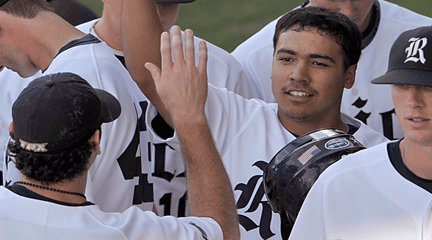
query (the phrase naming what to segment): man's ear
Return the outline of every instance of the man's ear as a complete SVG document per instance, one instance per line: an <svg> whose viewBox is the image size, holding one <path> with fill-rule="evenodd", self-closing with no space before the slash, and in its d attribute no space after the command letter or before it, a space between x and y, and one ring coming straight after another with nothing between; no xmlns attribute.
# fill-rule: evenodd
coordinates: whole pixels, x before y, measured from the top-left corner
<svg viewBox="0 0 432 240"><path fill-rule="evenodd" d="M347 68L345 75L346 75L344 87L347 89L349 89L353 86L355 82L355 78L357 66L357 64L354 64Z"/></svg>
<svg viewBox="0 0 432 240"><path fill-rule="evenodd" d="M9 126L9 134L11 138L15 140L14 135L13 122L11 122Z"/></svg>
<svg viewBox="0 0 432 240"><path fill-rule="evenodd" d="M101 134L100 130L96 130L92 136L89 140L89 143L93 145L94 143L94 148L98 156L99 155L101 154L100 145Z"/></svg>

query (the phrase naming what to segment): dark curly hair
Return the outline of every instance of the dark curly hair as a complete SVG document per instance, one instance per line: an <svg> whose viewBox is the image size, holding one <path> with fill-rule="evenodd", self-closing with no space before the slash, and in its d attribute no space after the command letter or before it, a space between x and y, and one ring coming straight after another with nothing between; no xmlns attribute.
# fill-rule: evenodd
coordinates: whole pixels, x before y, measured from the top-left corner
<svg viewBox="0 0 432 240"><path fill-rule="evenodd" d="M44 11L52 11L53 13L53 10L50 6L47 1L43 0L9 0L8 2L3 5L0 9L0 10L12 15L30 19L35 17L39 12Z"/></svg>
<svg viewBox="0 0 432 240"><path fill-rule="evenodd" d="M316 29L319 34L333 37L337 43L341 46L344 54L344 63L345 71L349 67L358 63L361 53L361 47L362 39L360 31L356 24L343 14L321 7L306 7L293 10L287 13L279 19L275 28L275 33L273 39L273 45L275 50L280 35L288 30L299 31L309 30L309 28Z"/></svg>
<svg viewBox="0 0 432 240"><path fill-rule="evenodd" d="M68 149L53 153L35 152L28 151L20 147L18 143L14 141L8 142L8 149L7 154L15 159L16 168L27 177L41 182L48 185L66 180L72 180L83 173L87 168L92 151L95 145L85 141L77 146L72 147Z"/></svg>

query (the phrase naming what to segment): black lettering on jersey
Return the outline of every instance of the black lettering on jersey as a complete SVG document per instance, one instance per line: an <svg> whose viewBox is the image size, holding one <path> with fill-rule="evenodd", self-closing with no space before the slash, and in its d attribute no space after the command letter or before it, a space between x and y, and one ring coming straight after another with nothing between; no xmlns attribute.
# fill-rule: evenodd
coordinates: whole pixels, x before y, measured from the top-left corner
<svg viewBox="0 0 432 240"><path fill-rule="evenodd" d="M262 175L255 175L248 180L247 184L241 183L237 184L234 189L242 192L239 198L236 203L237 209L242 209L246 207L250 203L250 207L244 212L246 213L258 211L257 210L260 205L262 206L261 218L259 224L255 223L255 222L245 215L239 214L239 222L242 227L247 231L259 228L260 235L263 239L267 239L275 235L271 230L270 226L271 224L272 214L273 214L270 206L267 201L263 201L264 193L264 188L262 179ZM251 166L255 166L264 171L264 170L268 163L264 161L257 161ZM254 191L257 187L258 185L258 189L254 197L253 195Z"/></svg>
<svg viewBox="0 0 432 240"><path fill-rule="evenodd" d="M172 193L166 193L160 198L159 203L159 204L164 206L163 214L164 216L171 215L171 204L173 200L172 197ZM185 217L186 209L186 203L187 193L185 193L179 200L178 206L177 217Z"/></svg>
<svg viewBox="0 0 432 240"><path fill-rule="evenodd" d="M392 110L382 113L378 113L382 116L383 135L387 138L391 140L394 140L394 133L393 120L393 116L395 116L395 111L393 108ZM360 109L360 111L359 112L355 117L357 119L361 121L365 124L367 124L367 120L372 113L367 113L362 110L361 110L366 104L368 100L363 100L359 97L352 105Z"/></svg>
<svg viewBox="0 0 432 240"><path fill-rule="evenodd" d="M393 133L393 115L395 115L395 109L393 109L387 112L381 113L380 114L382 118L383 128L384 132L384 136L388 138L389 139L393 140L395 139Z"/></svg>
<svg viewBox="0 0 432 240"><path fill-rule="evenodd" d="M7 152L4 156L5 159L3 167L7 169L5 170L8 170L9 163L14 161L12 159ZM12 182L12 180L4 179L5 185L5 186L9 186ZM3 178L3 172L2 174L2 180ZM2 182L3 184L3 181Z"/></svg>
<svg viewBox="0 0 432 240"><path fill-rule="evenodd" d="M187 196L187 192L185 192L185 194L179 199L178 212L177 216L180 217L185 217L186 213L186 204Z"/></svg>
<svg viewBox="0 0 432 240"><path fill-rule="evenodd" d="M154 157L154 169L152 175L154 177L158 177L170 182L175 178L186 178L185 172L177 173L175 172L173 173L166 171L165 167L166 163L166 148L168 147L174 150L172 147L165 143L156 144L148 143L149 154L149 158ZM184 217L186 214L186 209L187 193L185 192L183 196L179 199L173 199L172 193L167 193L162 196L159 200L159 204L164 206L163 215L170 215L180 217ZM178 201L178 208L177 213L172 213L171 208L173 201ZM150 150L152 145L154 146L154 150L155 152L153 156Z"/></svg>
<svg viewBox="0 0 432 240"><path fill-rule="evenodd" d="M135 177L139 177L138 185L134 189L133 204L135 205L140 204L144 202L153 202L153 185L149 183L148 178L148 174L142 174L141 155L141 151L139 150L140 140L140 131L145 131L147 130L145 122L145 113L147 109L148 103L146 102L140 102L139 105L142 109L142 114L139 118L137 122L137 126L135 128L135 132L131 142L121 156L117 160L120 167L125 180L130 180ZM137 157L137 152L139 153Z"/></svg>
<svg viewBox="0 0 432 240"><path fill-rule="evenodd" d="M155 152L155 168L153 174L152 172L152 176L162 178L170 182L173 178L174 178L175 174L165 171L165 164L166 148L167 146L171 148L168 144L164 143L159 143L161 144L154 144Z"/></svg>

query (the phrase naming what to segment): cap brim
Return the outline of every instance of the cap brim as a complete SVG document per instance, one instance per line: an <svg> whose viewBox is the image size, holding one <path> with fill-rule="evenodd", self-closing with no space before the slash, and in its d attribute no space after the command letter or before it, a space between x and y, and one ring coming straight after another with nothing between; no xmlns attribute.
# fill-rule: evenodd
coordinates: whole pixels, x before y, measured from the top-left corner
<svg viewBox="0 0 432 240"><path fill-rule="evenodd" d="M156 4L172 3L188 3L196 1L194 0L156 0Z"/></svg>
<svg viewBox="0 0 432 240"><path fill-rule="evenodd" d="M397 84L416 85L430 87L432 87L432 72L420 70L412 69L401 69L397 70L393 70L385 74L380 77L376 78L371 81L374 84Z"/></svg>
<svg viewBox="0 0 432 240"><path fill-rule="evenodd" d="M94 89L99 98L101 102L103 122L107 123L113 121L119 117L121 113L121 106L119 102L114 96L107 92L103 90L99 89Z"/></svg>

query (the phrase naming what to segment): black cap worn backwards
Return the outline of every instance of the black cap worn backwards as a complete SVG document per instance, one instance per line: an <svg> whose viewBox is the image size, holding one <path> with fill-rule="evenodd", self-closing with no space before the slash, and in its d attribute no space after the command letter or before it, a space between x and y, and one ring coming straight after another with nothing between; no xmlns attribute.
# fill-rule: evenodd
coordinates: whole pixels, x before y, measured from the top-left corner
<svg viewBox="0 0 432 240"><path fill-rule="evenodd" d="M118 118L121 112L120 104L114 96L103 90L92 88L89 83L79 76L72 73L55 73L57 74L46 75L32 81L20 94L12 107L12 117L14 133L14 137L23 149L34 152L54 152L67 149L89 140L96 130L99 129L102 123L110 122Z"/></svg>
<svg viewBox="0 0 432 240"><path fill-rule="evenodd" d="M421 86L432 87L432 27L428 26L429 27L421 27L403 32L395 41L390 51L388 69L386 73L382 76L372 80L372 83L377 84L398 84L417 85Z"/></svg>

